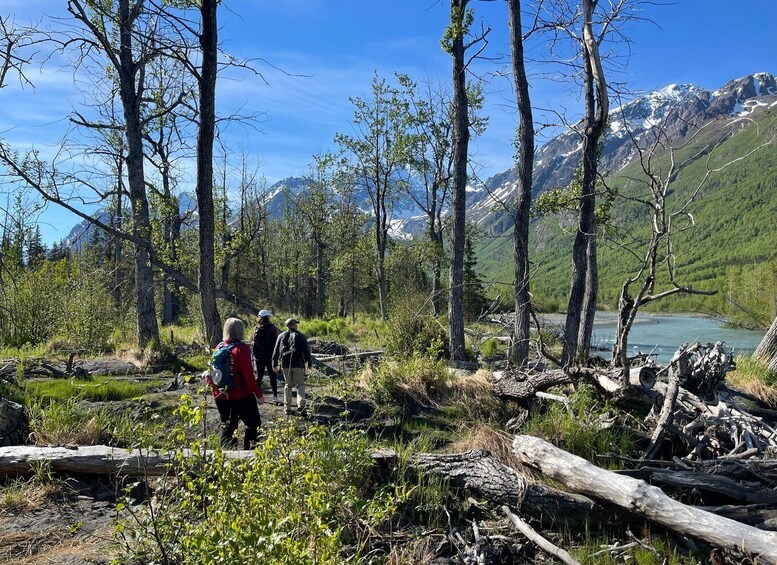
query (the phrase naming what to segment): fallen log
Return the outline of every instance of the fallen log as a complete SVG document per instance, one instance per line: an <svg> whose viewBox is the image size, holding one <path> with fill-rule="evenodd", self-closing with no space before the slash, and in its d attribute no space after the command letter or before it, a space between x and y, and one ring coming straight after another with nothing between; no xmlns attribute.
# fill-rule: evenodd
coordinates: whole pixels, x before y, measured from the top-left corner
<svg viewBox="0 0 777 565"><path fill-rule="evenodd" d="M670 371L669 381L662 408L656 427L652 435L649 445L645 450L642 457L644 459L652 459L658 454L666 428L673 422L675 403L678 395L679 385L679 378L675 372Z"/></svg>
<svg viewBox="0 0 777 565"><path fill-rule="evenodd" d="M143 476L150 477L163 475L168 471L176 453L135 449L131 450L102 445L89 446L65 447L21 446L0 447L0 475L20 475L31 474L41 465L48 465L52 471L59 472L104 475ZM392 451L384 449L373 453L373 461L381 465L393 465L397 455ZM222 452L227 460L239 460L252 458L255 453L251 450L230 450ZM187 456L201 455L183 449ZM206 451L205 456L210 457L213 451Z"/></svg>
<svg viewBox="0 0 777 565"><path fill-rule="evenodd" d="M645 480L651 483L716 494L721 495L735 501L752 504L759 503L768 503L777 504L777 491L771 488L764 488L760 483L750 482L739 482L724 476L699 472L650 467L644 467L640 469L617 471L619 475Z"/></svg>
<svg viewBox="0 0 777 565"><path fill-rule="evenodd" d="M457 454L420 454L412 456L408 462L410 467L426 473L433 473L448 479L452 487L465 489L486 500L495 506L507 505L519 513L529 516L543 524L565 523L571 526L582 526L588 523L606 523L618 519L612 508L606 508L585 497L564 492L529 480L513 469L501 463L486 450L477 449Z"/></svg>
<svg viewBox="0 0 777 565"><path fill-rule="evenodd" d="M520 379L511 374L506 373L498 380L494 383L493 388L494 393L498 396L512 400L523 401L533 398L537 392L546 390L555 386L572 382L573 378L570 374L562 370L551 370L538 373L520 373Z"/></svg>
<svg viewBox="0 0 777 565"><path fill-rule="evenodd" d="M360 361L364 361L365 359L382 356L384 351L380 350L373 351L350 353L342 355L314 355L313 357L322 362L326 362L340 360L357 359Z"/></svg>
<svg viewBox="0 0 777 565"><path fill-rule="evenodd" d="M777 533L764 531L678 502L670 498L659 489L640 480L621 476L613 472L602 469L583 459L558 448L546 441L532 436L516 436L513 445L514 452L522 462L540 471L547 476L563 484L573 492L592 496L609 502L678 533L697 538L718 547L742 551L753 556L758 562L777 563Z"/></svg>

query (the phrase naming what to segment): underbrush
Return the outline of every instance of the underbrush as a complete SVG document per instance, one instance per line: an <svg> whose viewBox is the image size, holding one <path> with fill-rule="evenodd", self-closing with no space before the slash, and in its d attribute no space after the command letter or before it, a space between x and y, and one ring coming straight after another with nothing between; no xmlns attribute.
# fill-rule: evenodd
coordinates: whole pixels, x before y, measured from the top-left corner
<svg viewBox="0 0 777 565"><path fill-rule="evenodd" d="M369 365L359 373L358 386L384 410L394 410L405 416L415 416L421 413L427 416L437 416L454 424L470 421L496 422L506 417L510 408L492 393L486 371L467 376L460 376L450 373L444 361L417 355L399 360L386 359L376 365Z"/></svg>
<svg viewBox="0 0 777 565"><path fill-rule="evenodd" d="M31 416L31 426L34 442L38 444L55 445L91 445L104 444L124 447L137 444L139 438L154 431L157 425L152 421L137 422L128 412L104 409L96 410L85 410L77 398L71 398L63 401L45 402L35 400L29 404Z"/></svg>
<svg viewBox="0 0 777 565"><path fill-rule="evenodd" d="M221 449L207 454L204 440L194 441L187 449L173 449L174 466L157 487L154 498L145 509L120 503L119 510L124 517L117 526L116 532L124 550L123 562L188 563L341 563L349 559L357 563L366 554L369 535L394 514L402 496L392 486L376 492L369 491L372 462L368 443L363 434L353 431L333 431L314 425L302 432L291 423L263 427L266 435L249 460L229 460ZM202 408L188 401L178 410L184 421L175 433L185 438L201 424Z"/></svg>
<svg viewBox="0 0 777 565"><path fill-rule="evenodd" d="M770 371L762 364L748 355L741 355L736 358L736 370L727 374L726 378L732 385L741 390L756 397L766 405L777 409L777 373Z"/></svg>
<svg viewBox="0 0 777 565"><path fill-rule="evenodd" d="M522 433L543 438L560 448L607 468L615 468L618 464L604 462L600 456L610 453L622 455L636 455L636 447L632 435L625 432L614 423L618 415L587 386L582 385L569 397L568 403L554 402L542 410L535 410L522 429Z"/></svg>

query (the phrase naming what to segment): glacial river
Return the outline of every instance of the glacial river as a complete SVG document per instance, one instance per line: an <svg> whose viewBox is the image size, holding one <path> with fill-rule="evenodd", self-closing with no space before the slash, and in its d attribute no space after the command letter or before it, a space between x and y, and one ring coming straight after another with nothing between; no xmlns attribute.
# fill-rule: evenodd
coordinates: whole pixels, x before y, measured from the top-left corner
<svg viewBox="0 0 777 565"><path fill-rule="evenodd" d="M639 314L629 335L629 344L630 354L649 353L655 349L654 359L660 364L666 365L680 344L699 341L704 344L723 341L729 350L733 349L735 354L752 352L759 344L765 332L754 331L727 327L723 321L707 317L683 315L665 315ZM599 354L609 360L616 329L617 314L613 312L597 312L593 333L592 344L595 348L591 354ZM563 324L563 316L553 315L551 323ZM596 351L602 348L606 351Z"/></svg>

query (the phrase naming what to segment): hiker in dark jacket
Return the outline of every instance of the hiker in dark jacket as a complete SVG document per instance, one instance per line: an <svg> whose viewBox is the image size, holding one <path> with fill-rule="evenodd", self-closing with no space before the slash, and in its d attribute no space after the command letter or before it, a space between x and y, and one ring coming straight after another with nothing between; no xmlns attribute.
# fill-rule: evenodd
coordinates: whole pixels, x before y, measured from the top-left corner
<svg viewBox="0 0 777 565"><path fill-rule="evenodd" d="M272 363L276 371L282 370L285 378L284 390L286 413L288 415L292 414L292 388L297 387L297 407L300 415L305 415L305 367L312 368L312 358L306 336L297 330L298 320L290 318L284 323L288 329L279 335L275 345L272 357Z"/></svg>
<svg viewBox="0 0 777 565"><path fill-rule="evenodd" d="M254 327L251 344L257 373L257 382L261 389L261 385L265 369L269 376L271 388L273 395L273 404L280 405L282 403L278 394L278 387L276 371L273 369L272 358L274 347L280 332L279 328L270 321L272 315L270 311L262 309L259 313L258 324Z"/></svg>
<svg viewBox="0 0 777 565"><path fill-rule="evenodd" d="M236 318L229 318L225 323L223 329L223 340L218 347L236 344L230 351L230 373L234 386L227 391L220 390L211 380L210 383L222 424L220 440L222 446L229 447L237 446L234 434L238 426L238 419L246 426L243 449L251 449L256 441L261 423L258 405L264 402L261 390L254 379L250 347L242 341L245 331L245 327L242 321Z"/></svg>

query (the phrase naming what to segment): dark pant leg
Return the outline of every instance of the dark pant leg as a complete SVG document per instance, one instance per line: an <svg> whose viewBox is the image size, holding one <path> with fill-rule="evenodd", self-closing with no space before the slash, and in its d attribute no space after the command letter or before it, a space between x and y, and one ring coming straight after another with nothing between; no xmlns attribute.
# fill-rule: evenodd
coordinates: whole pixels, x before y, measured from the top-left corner
<svg viewBox="0 0 777 565"><path fill-rule="evenodd" d="M273 369L271 359L268 358L256 359L258 377L260 382L266 368L266 370L269 377L271 388L273 395L277 395L278 391L277 376L275 371Z"/></svg>
<svg viewBox="0 0 777 565"><path fill-rule="evenodd" d="M222 423L222 427L220 435L220 445L223 447L236 447L237 443L234 437L234 434L238 426L239 413L235 408L233 401L217 398L215 401L219 414Z"/></svg>
<svg viewBox="0 0 777 565"><path fill-rule="evenodd" d="M256 441L258 434L258 429L261 424L261 419L256 398L252 395L235 402L240 420L243 422L246 428L245 432L243 449L252 449Z"/></svg>

